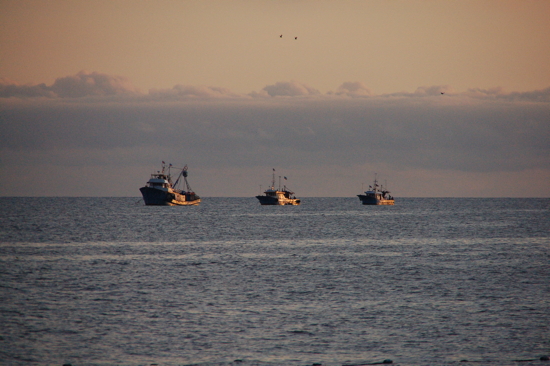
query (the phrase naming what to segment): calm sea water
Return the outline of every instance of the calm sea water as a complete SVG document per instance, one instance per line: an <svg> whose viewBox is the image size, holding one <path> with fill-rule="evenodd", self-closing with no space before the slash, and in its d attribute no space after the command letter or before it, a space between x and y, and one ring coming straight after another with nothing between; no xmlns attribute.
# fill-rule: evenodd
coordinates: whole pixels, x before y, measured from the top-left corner
<svg viewBox="0 0 550 366"><path fill-rule="evenodd" d="M5 198L0 198L0 363L4 365L94 365L355 365L392 360L395 365L546 365L539 358L550 353L550 199L397 199L395 206L362 206L357 198L304 198L302 206L260 206L254 198L205 198L198 207L150 207L137 198Z"/></svg>

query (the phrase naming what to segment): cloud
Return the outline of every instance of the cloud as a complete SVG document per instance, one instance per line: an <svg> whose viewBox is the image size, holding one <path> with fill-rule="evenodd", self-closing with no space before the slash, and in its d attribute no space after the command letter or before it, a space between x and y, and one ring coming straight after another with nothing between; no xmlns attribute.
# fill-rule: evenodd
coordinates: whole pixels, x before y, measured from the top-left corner
<svg viewBox="0 0 550 366"><path fill-rule="evenodd" d="M243 96L226 88L207 86L176 85L171 89L153 89L149 91L149 96L154 99L163 99L174 100L182 98L232 98L243 97Z"/></svg>
<svg viewBox="0 0 550 366"><path fill-rule="evenodd" d="M51 98L56 97L55 93L51 89L44 84L34 85L22 85L14 81L10 80L6 78L0 78L0 98L8 98L12 97L21 98L46 97Z"/></svg>
<svg viewBox="0 0 550 366"><path fill-rule="evenodd" d="M514 92L506 93L500 86L495 88L487 89L474 88L470 89L465 94L471 97L479 98L492 99L499 99L513 101L520 101L543 102L550 102L550 87L542 90L538 90L525 92Z"/></svg>
<svg viewBox="0 0 550 366"><path fill-rule="evenodd" d="M451 93L455 92L454 91L454 90L451 86L447 85L438 85L434 86L426 86L418 87L416 91L414 93L415 96L434 96L442 94Z"/></svg>
<svg viewBox="0 0 550 366"><path fill-rule="evenodd" d="M358 97L376 97L383 98L406 97L412 98L425 97L434 97L443 95L455 97L467 97L473 99L484 99L550 103L550 87L545 89L525 92L505 92L502 88L498 87L488 89L472 88L465 92L459 93L454 90L452 86L446 85L423 86L419 87L413 92L400 92L382 95L377 95L362 82L344 82L334 92L330 91L324 95L314 88L306 84L295 81L285 82L278 82L272 85L268 85L258 92L254 91L245 95L234 92L227 88L212 86L176 84L172 89L152 89L145 95L125 77L95 72L81 71L75 75L58 78L50 87L44 84L32 85L23 85L6 78L0 78L0 98L64 98L107 97L122 96L126 98L136 98L142 101L146 100L155 101L173 101L191 99L239 99L281 97L297 97L308 96L313 97L340 96L353 98Z"/></svg>
<svg viewBox="0 0 550 366"><path fill-rule="evenodd" d="M137 95L142 93L125 77L94 72L81 71L75 75L57 78L52 86L46 86L45 84L33 85L22 85L7 79L0 79L0 97L5 98L13 97L24 98L40 97L55 98L77 98L91 96Z"/></svg>
<svg viewBox="0 0 550 366"><path fill-rule="evenodd" d="M267 86L262 89L264 91L271 97L284 96L290 96L288 97L297 96L319 95L321 94L318 90L308 86L308 85L294 81L288 82L277 82L276 84Z"/></svg>
<svg viewBox="0 0 550 366"><path fill-rule="evenodd" d="M140 94L140 92L126 77L93 72L81 71L73 76L68 76L56 79L51 88L60 98L68 97L101 96L107 96L123 94Z"/></svg>
<svg viewBox="0 0 550 366"><path fill-rule="evenodd" d="M466 94L472 97L494 97L500 95L505 95L505 93L502 87L496 87L488 89L474 88L468 89L468 91Z"/></svg>
<svg viewBox="0 0 550 366"><path fill-rule="evenodd" d="M366 85L361 82L344 82L337 90L336 92L330 92L327 94L343 95L353 97L357 97L374 96L375 94Z"/></svg>

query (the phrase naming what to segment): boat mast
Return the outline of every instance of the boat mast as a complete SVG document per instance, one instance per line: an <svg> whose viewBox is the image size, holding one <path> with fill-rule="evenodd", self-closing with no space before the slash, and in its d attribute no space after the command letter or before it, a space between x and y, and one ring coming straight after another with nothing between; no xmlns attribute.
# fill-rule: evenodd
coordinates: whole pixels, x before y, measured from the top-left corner
<svg viewBox="0 0 550 366"><path fill-rule="evenodd" d="M176 187L181 177L183 177L188 192L192 190L186 178L188 175L187 170L188 168L186 164L184 168L183 167L176 181L173 185L174 189Z"/></svg>
<svg viewBox="0 0 550 366"><path fill-rule="evenodd" d="M273 168L272 182L271 189L274 190L275 176L275 168Z"/></svg>

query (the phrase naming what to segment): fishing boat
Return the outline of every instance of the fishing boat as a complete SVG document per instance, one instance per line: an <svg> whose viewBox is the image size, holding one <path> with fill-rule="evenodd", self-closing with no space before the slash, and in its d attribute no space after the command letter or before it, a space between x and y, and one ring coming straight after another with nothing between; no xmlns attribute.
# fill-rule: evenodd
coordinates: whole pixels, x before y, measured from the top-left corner
<svg viewBox="0 0 550 366"><path fill-rule="evenodd" d="M198 205L201 201L199 196L194 193L187 180L188 172L187 164L184 168L176 168L169 164L166 174L166 166L164 160L162 163L162 170L152 174L150 178L144 187L140 188L144 201L146 205L184 206L189 205ZM174 184L172 181L171 173L172 168L180 171ZM182 185L185 184L185 188L177 188L178 184Z"/></svg>
<svg viewBox="0 0 550 366"><path fill-rule="evenodd" d="M276 190L275 185L275 169L273 169L272 183L270 187L264 191L264 195L259 195L255 197L260 201L260 205L299 205L301 202L301 200L295 197L293 192L288 189L285 184L281 190L281 178L279 175L279 186ZM284 178L286 181L287 179L285 176Z"/></svg>
<svg viewBox="0 0 550 366"><path fill-rule="evenodd" d="M394 198L390 195L390 191L383 186L379 186L377 179L375 174L374 185L370 186L368 192L367 190L363 196L363 194L357 195L364 206L365 205L394 205Z"/></svg>

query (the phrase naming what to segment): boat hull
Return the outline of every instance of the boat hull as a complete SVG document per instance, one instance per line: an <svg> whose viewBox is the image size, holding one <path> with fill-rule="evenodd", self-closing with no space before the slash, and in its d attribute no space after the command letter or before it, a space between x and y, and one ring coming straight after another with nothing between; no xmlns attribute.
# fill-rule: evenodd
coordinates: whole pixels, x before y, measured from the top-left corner
<svg viewBox="0 0 550 366"><path fill-rule="evenodd" d="M147 187L141 187L140 190L142 194L144 201L146 205L169 206L179 206L198 205L201 201L198 196L188 197L184 195L174 192L170 192L153 188Z"/></svg>
<svg viewBox="0 0 550 366"><path fill-rule="evenodd" d="M300 199L280 199L276 197L267 196L263 196L260 195L255 197L260 201L261 206L262 205L300 205L301 202Z"/></svg>
<svg viewBox="0 0 550 366"><path fill-rule="evenodd" d="M394 205L394 200L392 199L379 199L377 198L364 195L358 195L358 196L361 201L363 205Z"/></svg>

